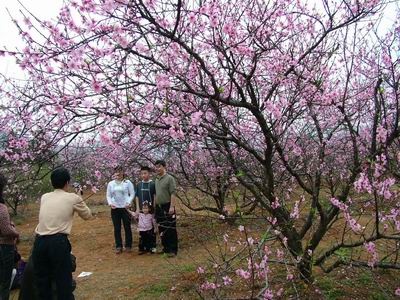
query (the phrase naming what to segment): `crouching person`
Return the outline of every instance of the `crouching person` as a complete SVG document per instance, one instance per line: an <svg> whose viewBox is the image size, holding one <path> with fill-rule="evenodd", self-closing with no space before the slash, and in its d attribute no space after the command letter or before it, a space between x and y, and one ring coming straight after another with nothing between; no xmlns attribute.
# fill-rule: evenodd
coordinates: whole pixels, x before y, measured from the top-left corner
<svg viewBox="0 0 400 300"><path fill-rule="evenodd" d="M39 295L38 297L38 292L34 277L34 268L33 264L32 257L30 257L26 265L22 278L21 282L19 295L18 300L40 300ZM51 288L51 292L53 296L53 299L57 299L57 291L56 286L54 281L52 281ZM71 253L71 259L72 273L76 271L76 257ZM74 291L76 287L76 281L72 279L72 291Z"/></svg>
<svg viewBox="0 0 400 300"><path fill-rule="evenodd" d="M43 195L41 199L39 217L39 223L36 228L36 237L33 248L32 257L35 281L38 291L39 299L44 300L53 299L52 290L52 282L55 283L57 298L59 300L69 300L74 299L73 290L71 251L71 246L68 237L71 231L73 218L75 211L82 218L86 220L91 218L91 212L80 196L73 193L68 193L67 188L71 178L67 169L63 168L56 168L51 175L51 180L54 191Z"/></svg>

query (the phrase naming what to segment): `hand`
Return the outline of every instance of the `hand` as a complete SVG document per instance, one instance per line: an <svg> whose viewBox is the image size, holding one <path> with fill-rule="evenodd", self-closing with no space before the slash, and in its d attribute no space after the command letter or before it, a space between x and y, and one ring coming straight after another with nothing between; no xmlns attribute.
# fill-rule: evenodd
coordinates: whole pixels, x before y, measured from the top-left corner
<svg viewBox="0 0 400 300"><path fill-rule="evenodd" d="M112 209L116 209L116 206L112 204L110 205Z"/></svg>
<svg viewBox="0 0 400 300"><path fill-rule="evenodd" d="M124 208L128 209L130 206L130 204L128 204L124 206L126 207Z"/></svg>
<svg viewBox="0 0 400 300"><path fill-rule="evenodd" d="M171 206L170 206L168 214L170 215L174 215L175 213L175 207Z"/></svg>
<svg viewBox="0 0 400 300"><path fill-rule="evenodd" d="M154 233L157 234L158 232L158 228L154 228Z"/></svg>

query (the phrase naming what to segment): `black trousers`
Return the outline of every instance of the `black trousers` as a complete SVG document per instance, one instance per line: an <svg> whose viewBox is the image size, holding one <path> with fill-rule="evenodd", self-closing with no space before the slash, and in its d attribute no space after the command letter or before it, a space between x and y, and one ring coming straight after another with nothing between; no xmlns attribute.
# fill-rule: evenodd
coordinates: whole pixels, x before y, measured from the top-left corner
<svg viewBox="0 0 400 300"><path fill-rule="evenodd" d="M55 235L41 236L37 236L34 243L32 255L32 258L34 266L34 273L39 299L44 300L49 300L53 299L52 282L54 282L56 287L57 300L73 300L72 275L71 245L66 234L56 234Z"/></svg>
<svg viewBox="0 0 400 300"><path fill-rule="evenodd" d="M128 248L132 248L132 238L131 221L129 213L127 212L125 208L116 208L111 210L111 216L114 228L115 247L121 249L123 245L122 243L121 228L122 223L124 228L125 234L125 247Z"/></svg>
<svg viewBox="0 0 400 300"><path fill-rule="evenodd" d="M156 237L153 229L146 231L141 231L139 232L140 236L139 241L139 251L150 251L154 248L156 247Z"/></svg>
<svg viewBox="0 0 400 300"><path fill-rule="evenodd" d="M178 239L176 227L176 218L168 214L170 206L170 203L165 203L167 204L156 205L156 220L159 225L159 231L161 239L161 242L163 246L163 251L166 253L173 253L177 254L178 250Z"/></svg>
<svg viewBox="0 0 400 300"><path fill-rule="evenodd" d="M12 272L14 265L14 245L0 244L0 300L8 300L9 298L9 289L11 281Z"/></svg>

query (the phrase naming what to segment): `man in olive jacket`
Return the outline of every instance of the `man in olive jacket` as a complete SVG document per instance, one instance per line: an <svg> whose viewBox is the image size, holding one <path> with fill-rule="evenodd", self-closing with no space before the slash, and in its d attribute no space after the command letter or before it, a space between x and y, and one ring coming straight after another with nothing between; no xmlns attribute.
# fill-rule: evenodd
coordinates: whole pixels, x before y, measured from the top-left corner
<svg viewBox="0 0 400 300"><path fill-rule="evenodd" d="M176 214L175 207L176 199L175 195L176 189L176 185L174 177L166 172L166 163L162 160L158 160L155 164L158 175L155 183L156 193L155 200L156 208L155 213L157 222L159 225L159 230L164 253L171 257L177 255L178 249L178 240L176 228Z"/></svg>

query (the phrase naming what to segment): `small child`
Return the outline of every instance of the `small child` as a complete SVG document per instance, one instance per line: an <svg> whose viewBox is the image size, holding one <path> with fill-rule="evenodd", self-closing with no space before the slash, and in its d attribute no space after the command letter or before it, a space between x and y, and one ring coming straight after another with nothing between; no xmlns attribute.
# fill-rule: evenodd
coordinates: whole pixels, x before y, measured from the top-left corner
<svg viewBox="0 0 400 300"><path fill-rule="evenodd" d="M139 243L139 255L143 254L147 252L154 253L156 252L156 237L155 233L158 231L157 226L155 219L153 215L150 211L150 206L147 202L143 202L142 208L142 212L138 213L138 214L134 212L130 212L132 216L138 219L138 226L137 230L140 234Z"/></svg>

